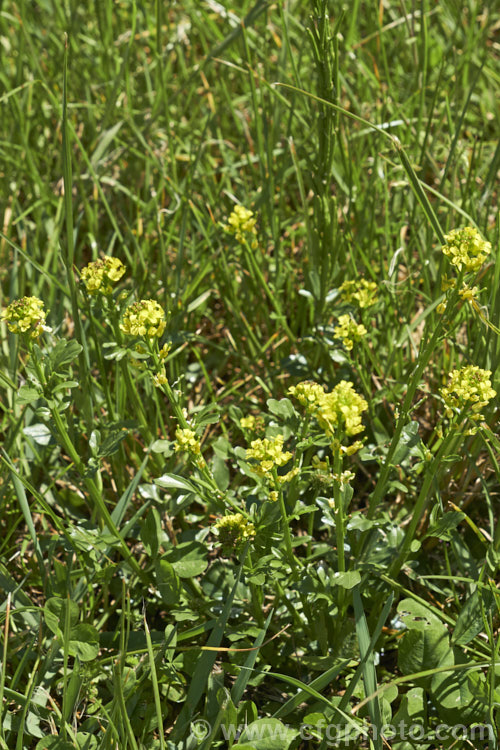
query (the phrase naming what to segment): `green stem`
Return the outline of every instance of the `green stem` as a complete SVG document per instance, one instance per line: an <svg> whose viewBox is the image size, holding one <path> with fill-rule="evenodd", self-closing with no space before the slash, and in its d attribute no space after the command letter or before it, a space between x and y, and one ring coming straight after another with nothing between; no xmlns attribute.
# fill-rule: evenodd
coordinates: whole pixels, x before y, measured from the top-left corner
<svg viewBox="0 0 500 750"><path fill-rule="evenodd" d="M340 487L340 477L342 465L342 461L339 449L334 449L334 482L333 487L335 510L335 528L337 548L338 564L338 569L339 573L344 573L346 569L345 560L345 521L342 494Z"/></svg>
<svg viewBox="0 0 500 750"><path fill-rule="evenodd" d="M276 466L273 470L274 483L278 493L278 500L282 518L283 530L287 554L292 570L293 577L296 578L298 573L296 561L293 551L292 542L289 525L289 521L285 505L282 486L278 480Z"/></svg>

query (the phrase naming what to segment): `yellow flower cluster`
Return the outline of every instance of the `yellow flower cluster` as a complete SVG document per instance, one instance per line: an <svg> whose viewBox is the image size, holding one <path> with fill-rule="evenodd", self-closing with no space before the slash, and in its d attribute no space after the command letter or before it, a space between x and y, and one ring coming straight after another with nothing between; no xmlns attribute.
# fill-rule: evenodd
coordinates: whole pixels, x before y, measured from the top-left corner
<svg viewBox="0 0 500 750"><path fill-rule="evenodd" d="M176 433L176 441L175 450L176 452L185 451L195 456L199 456L201 453L200 441L194 430L187 428L177 428Z"/></svg>
<svg viewBox="0 0 500 750"><path fill-rule="evenodd" d="M165 314L163 309L156 301L150 300L140 300L127 307L120 325L120 329L126 334L134 336L141 336L149 338L160 338L166 328Z"/></svg>
<svg viewBox="0 0 500 750"><path fill-rule="evenodd" d="M249 521L240 513L236 513L222 517L214 524L214 528L218 534L220 540L223 546L233 547L237 547L249 539L255 537L255 528L253 523Z"/></svg>
<svg viewBox="0 0 500 750"><path fill-rule="evenodd" d="M29 333L30 338L37 339L43 332L52 330L45 325L46 314L43 301L34 296L30 296L21 298L12 302L2 313L1 318L7 322L8 329L11 333L20 334Z"/></svg>
<svg viewBox="0 0 500 750"><path fill-rule="evenodd" d="M448 386L439 389L447 408L447 416L451 417L454 409L464 410L471 405L473 413L472 419L479 420L483 418L479 411L496 395L496 391L491 387L491 371L482 369L474 365L470 365L450 372Z"/></svg>
<svg viewBox="0 0 500 750"><path fill-rule="evenodd" d="M153 382L155 386L155 387L159 388L163 385L167 385L168 381L165 370L164 368L157 373L153 375Z"/></svg>
<svg viewBox="0 0 500 750"><path fill-rule="evenodd" d="M256 417L252 415L249 415L245 417L242 417L240 421L240 425L243 429L252 430L255 428L256 421Z"/></svg>
<svg viewBox="0 0 500 750"><path fill-rule="evenodd" d="M377 301L377 283L361 278L357 280L346 280L339 288L342 300L346 303L354 305L360 308L366 308L374 305Z"/></svg>
<svg viewBox="0 0 500 750"><path fill-rule="evenodd" d="M341 339L346 350L351 351L355 342L359 342L362 337L366 335L367 331L364 325L356 323L354 319L349 314L339 316L338 323L334 330L334 333L337 338Z"/></svg>
<svg viewBox="0 0 500 750"><path fill-rule="evenodd" d="M453 230L445 236L446 244L442 246L442 252L449 258L451 263L456 266L459 272L463 268L467 271L478 271L491 251L491 243L484 240L476 229L471 227L464 227L466 228Z"/></svg>
<svg viewBox="0 0 500 750"><path fill-rule="evenodd" d="M118 258L107 256L104 258L90 263L81 270L81 280L89 294L94 295L100 293L106 295L112 294L112 285L118 281L125 274L125 266Z"/></svg>
<svg viewBox="0 0 500 750"><path fill-rule="evenodd" d="M459 296L464 300L472 303L477 297L479 293L479 290L477 286L472 287L472 288L465 284L459 292Z"/></svg>
<svg viewBox="0 0 500 750"><path fill-rule="evenodd" d="M273 470L274 467L280 467L286 464L292 458L292 454L287 451L283 451L283 445L284 439L282 435L278 435L273 438L267 438L252 440L250 448L246 450L246 458L252 458L259 462L258 466L254 467L256 472L260 475L264 476Z"/></svg>
<svg viewBox="0 0 500 750"><path fill-rule="evenodd" d="M240 244L244 244L251 236L256 234L256 220L252 211L240 205L236 205L229 217L227 225L222 225L225 232L234 235L236 239ZM256 245L256 241L252 239L252 248Z"/></svg>
<svg viewBox="0 0 500 750"><path fill-rule="evenodd" d="M318 405L325 394L323 386L313 381L303 381L294 386L291 386L288 390L288 394L294 396L302 406L304 406L310 412L316 411Z"/></svg>
<svg viewBox="0 0 500 750"><path fill-rule="evenodd" d="M288 393L296 396L301 403L306 406L309 413L317 418L319 424L327 436L332 437L339 430L350 436L360 433L364 429L361 422L362 414L368 407L366 400L355 391L352 382L341 380L331 392L327 393L316 383L305 381L289 389Z"/></svg>

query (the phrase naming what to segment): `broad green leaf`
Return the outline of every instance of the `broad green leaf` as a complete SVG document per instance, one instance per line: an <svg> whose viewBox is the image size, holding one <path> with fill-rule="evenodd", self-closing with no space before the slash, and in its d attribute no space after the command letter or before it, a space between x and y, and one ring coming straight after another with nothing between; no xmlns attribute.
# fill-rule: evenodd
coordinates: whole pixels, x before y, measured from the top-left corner
<svg viewBox="0 0 500 750"><path fill-rule="evenodd" d="M165 474L160 477L154 480L155 484L159 485L161 487L169 489L180 489L188 492L197 493L196 487L187 480L179 476L172 474Z"/></svg>
<svg viewBox="0 0 500 750"><path fill-rule="evenodd" d="M76 736L77 743L79 750L98 750L98 741L97 737L89 733L85 732L79 732Z"/></svg>
<svg viewBox="0 0 500 750"><path fill-rule="evenodd" d="M18 390L16 399L18 404L22 405L31 403L36 400L41 398L41 394L35 387L27 385L23 385Z"/></svg>
<svg viewBox="0 0 500 750"><path fill-rule="evenodd" d="M438 673L433 677L431 685L431 692L434 703L442 720L448 723L469 723L475 721L486 721L488 717L488 707L482 703L471 689L466 670L457 670ZM480 680L484 683L484 676L481 674ZM485 691L484 685L482 689L477 692L481 693Z"/></svg>
<svg viewBox="0 0 500 750"><path fill-rule="evenodd" d="M283 398L279 401L271 398L266 402L270 412L281 419L286 420L295 416L296 414L292 402L287 398Z"/></svg>
<svg viewBox="0 0 500 750"><path fill-rule="evenodd" d="M140 537L150 557L154 558L157 556L162 535L161 520L158 512L155 507L150 507L147 515L144 521L142 521L140 529Z"/></svg>
<svg viewBox="0 0 500 750"><path fill-rule="evenodd" d="M396 727L402 720L405 725L420 724L425 727L427 720L427 698L424 689L420 687L414 687L409 690L403 695L397 712L393 718L393 723Z"/></svg>
<svg viewBox="0 0 500 750"><path fill-rule="evenodd" d="M83 662L91 661L96 658L99 652L99 635L97 629L92 625L88 623L80 623L71 629L70 634L70 638L68 650L70 655L77 657Z"/></svg>
<svg viewBox="0 0 500 750"><path fill-rule="evenodd" d="M63 367L76 359L82 350L82 346L74 339L60 339L50 353L49 357L53 370L57 372Z"/></svg>
<svg viewBox="0 0 500 750"><path fill-rule="evenodd" d="M465 517L464 513L460 511L451 511L446 513L434 523L432 523L427 532L426 537L436 537L442 540L449 541L452 537L452 532L454 532L457 527Z"/></svg>
<svg viewBox="0 0 500 750"><path fill-rule="evenodd" d="M182 587L179 577L176 572L171 563L164 559L155 562L156 581L159 592L164 603L168 605L173 605L179 603Z"/></svg>
<svg viewBox="0 0 500 750"><path fill-rule="evenodd" d="M398 666L404 675L431 669L441 663L453 663L452 653L450 648L447 628L434 613L418 602L411 599L404 599L398 606L399 616L408 629L399 642L398 651ZM422 683L426 685L430 679L426 678Z"/></svg>
<svg viewBox="0 0 500 750"><path fill-rule="evenodd" d="M400 439L396 448L391 462L395 465L403 463L406 458L417 455L421 456L421 440L418 433L419 425L417 421L412 421L403 427Z"/></svg>
<svg viewBox="0 0 500 750"><path fill-rule="evenodd" d="M341 573L337 572L331 576L331 580L333 585L337 585L347 590L351 589L355 586L360 582L361 578L360 572L356 570Z"/></svg>
<svg viewBox="0 0 500 750"><path fill-rule="evenodd" d="M455 645L465 645L475 638L484 628L484 623L481 606L481 599L483 604L484 610L486 616L495 608L495 602L493 594L488 590L484 590L476 589L466 602L458 617L452 636L452 643Z"/></svg>
<svg viewBox="0 0 500 750"><path fill-rule="evenodd" d="M207 559L207 550L206 546L198 542L186 542L178 545L174 548L170 549L163 557L170 562L178 576L182 578L190 578L199 575L204 572L208 564Z"/></svg>
<svg viewBox="0 0 500 750"><path fill-rule="evenodd" d="M41 423L39 423L32 425L28 426L23 429L23 433L27 436L31 438L36 444L44 446L48 445L50 443L52 436L49 428L45 424Z"/></svg>
<svg viewBox="0 0 500 750"><path fill-rule="evenodd" d="M288 727L277 719L268 718L270 719L260 719L246 726L241 735L237 745L233 745L234 750L241 750L242 746L248 745L255 750L286 750L299 734L299 730Z"/></svg>
<svg viewBox="0 0 500 750"><path fill-rule="evenodd" d="M36 750L75 750L73 743L54 735L46 737L39 741L36 746Z"/></svg>
<svg viewBox="0 0 500 750"><path fill-rule="evenodd" d="M44 609L44 619L49 629L56 635L63 635L65 628L66 607L69 606L70 625L70 629L77 624L79 613L78 605L71 599L66 600L59 597L53 597L47 600Z"/></svg>

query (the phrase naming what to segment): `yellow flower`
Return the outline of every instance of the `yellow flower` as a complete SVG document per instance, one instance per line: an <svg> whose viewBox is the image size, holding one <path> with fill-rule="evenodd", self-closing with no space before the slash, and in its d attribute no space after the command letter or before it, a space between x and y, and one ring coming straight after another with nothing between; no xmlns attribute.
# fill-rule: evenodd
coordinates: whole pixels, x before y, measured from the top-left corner
<svg viewBox="0 0 500 750"><path fill-rule="evenodd" d="M160 387L163 385L167 384L168 380L165 372L164 370L159 372L153 376L153 380L155 387Z"/></svg>
<svg viewBox="0 0 500 750"><path fill-rule="evenodd" d="M324 388L319 384L313 381L303 381L294 386L291 386L288 390L288 394L294 396L302 406L304 406L309 413L314 413L318 407L325 394Z"/></svg>
<svg viewBox="0 0 500 750"><path fill-rule="evenodd" d="M338 325L334 328L334 333L337 338L341 339L346 350L351 351L355 342L359 342L364 335L366 335L367 331L364 325L356 323L354 319L349 314L339 316Z"/></svg>
<svg viewBox="0 0 500 750"><path fill-rule="evenodd" d="M337 430L345 431L346 435L351 436L363 431L364 427L361 422L362 414L368 407L366 400L355 391L352 382L341 380L330 393L326 393L320 405L317 415L318 422L328 436L333 437Z"/></svg>
<svg viewBox="0 0 500 750"><path fill-rule="evenodd" d="M178 428L176 431L176 441L175 450L176 452L185 451L195 456L201 455L201 448L199 439L194 430L187 428Z"/></svg>
<svg viewBox="0 0 500 750"><path fill-rule="evenodd" d="M446 304L447 303L443 302L439 304L438 304L436 308L436 312L440 315L443 315L446 309Z"/></svg>
<svg viewBox="0 0 500 750"><path fill-rule="evenodd" d="M334 437L336 431L340 430L349 436L357 434L364 429L361 423L362 414L368 407L367 401L355 391L352 382L341 380L330 393L326 393L320 385L313 382L305 381L289 388L288 393L295 396L306 408L308 412L316 417L320 426L329 437Z"/></svg>
<svg viewBox="0 0 500 750"><path fill-rule="evenodd" d="M445 292L455 287L456 281L456 280L452 278L448 278L445 274L442 278L441 284L441 288L443 292Z"/></svg>
<svg viewBox="0 0 500 750"><path fill-rule="evenodd" d="M479 291L477 286L472 287L472 288L465 284L459 292L459 296L465 301L472 302L477 298Z"/></svg>
<svg viewBox="0 0 500 750"><path fill-rule="evenodd" d="M240 426L244 429L253 430L255 426L256 420L255 416L251 415L241 418L240 422Z"/></svg>
<svg viewBox="0 0 500 750"><path fill-rule="evenodd" d="M240 513L235 513L220 518L214 525L214 529L218 535L223 546L230 547L236 547L240 546L249 539L255 537L255 528L253 523L249 521Z"/></svg>
<svg viewBox="0 0 500 750"><path fill-rule="evenodd" d="M126 309L121 323L119 328L126 334L134 336L141 336L149 338L160 338L166 328L165 314L163 309L156 301L150 300L141 300L132 304Z"/></svg>
<svg viewBox="0 0 500 750"><path fill-rule="evenodd" d="M446 244L442 246L442 252L449 258L451 263L456 266L460 272L463 268L467 271L477 271L482 265L491 251L491 243L484 240L476 229L471 227L464 227L466 228L453 230L445 236Z"/></svg>
<svg viewBox="0 0 500 750"><path fill-rule="evenodd" d="M1 318L6 321L9 331L16 334L29 334L30 338L37 339L43 332L52 330L45 324L46 314L43 301L34 296L20 298L12 302L2 313Z"/></svg>
<svg viewBox="0 0 500 750"><path fill-rule="evenodd" d="M299 474L299 469L300 468L296 467L283 475L278 475L277 479L279 484L284 484L290 482L293 478Z"/></svg>
<svg viewBox="0 0 500 750"><path fill-rule="evenodd" d="M356 280L345 280L339 289L342 300L346 303L355 305L360 308L366 308L374 305L377 301L377 286L376 282L368 281L362 277Z"/></svg>
<svg viewBox="0 0 500 750"><path fill-rule="evenodd" d="M125 267L121 261L115 257L106 256L106 257L90 263L81 270L81 280L89 294L94 295L100 293L106 295L112 294L112 285L121 279L125 271Z"/></svg>
<svg viewBox="0 0 500 750"><path fill-rule="evenodd" d="M292 458L292 454L287 451L283 451L283 445L284 439L281 434L273 438L256 439L251 442L251 446L246 452L246 457L255 459L260 463L253 468L260 476L264 476L273 470L274 467L279 467L285 465Z"/></svg>
<svg viewBox="0 0 500 750"><path fill-rule="evenodd" d="M240 205L236 205L229 217L227 225L221 225L226 233L234 235L236 239L240 244L244 244L246 240L252 238L252 248L256 244L252 237L256 232L256 220L252 211Z"/></svg>
<svg viewBox="0 0 500 750"><path fill-rule="evenodd" d="M159 356L162 360L166 359L171 349L171 343L167 343L163 345L159 351Z"/></svg>
<svg viewBox="0 0 500 750"><path fill-rule="evenodd" d="M477 420L482 419L482 415L479 413L482 407L487 405L490 400L496 396L496 392L491 386L491 371L482 369L476 366L470 365L450 372L448 386L439 389L447 408L447 415L452 417L453 409L464 410L470 407L474 413L470 415L472 419Z"/></svg>

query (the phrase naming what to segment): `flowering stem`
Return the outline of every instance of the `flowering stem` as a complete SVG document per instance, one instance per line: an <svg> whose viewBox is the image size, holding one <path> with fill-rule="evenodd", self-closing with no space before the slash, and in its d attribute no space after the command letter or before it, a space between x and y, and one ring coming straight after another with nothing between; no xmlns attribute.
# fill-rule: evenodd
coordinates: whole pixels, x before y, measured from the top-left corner
<svg viewBox="0 0 500 750"><path fill-rule="evenodd" d="M345 553L344 549L345 543L345 524L343 502L340 486L340 478L342 463L340 452L338 449L334 449L334 475L335 477L333 487L335 510L335 529L337 546L338 566L339 573L343 573L346 569L345 564Z"/></svg>
<svg viewBox="0 0 500 750"><path fill-rule="evenodd" d="M142 427L149 438L154 438L153 434L149 425L148 419L134 382L130 377L130 373L126 359L121 359L120 364L125 382L127 392L133 401L138 413ZM123 337L118 322L116 314L111 308L108 308L110 320L116 342L121 346L123 345Z"/></svg>
<svg viewBox="0 0 500 750"><path fill-rule="evenodd" d="M289 521L285 505L282 487L278 480L276 466L273 469L273 474L275 486L278 492L278 498L282 519L285 543L287 554L292 570L293 575L296 579L298 573L295 556L294 556L290 531L289 525Z"/></svg>
<svg viewBox="0 0 500 750"><path fill-rule="evenodd" d="M260 587L254 583L250 582L249 584L251 595L252 606L254 611L254 615L260 627L264 623L264 619L262 610L263 600L263 593ZM249 565L252 569L253 566L250 549L250 545L248 548L247 556Z"/></svg>

